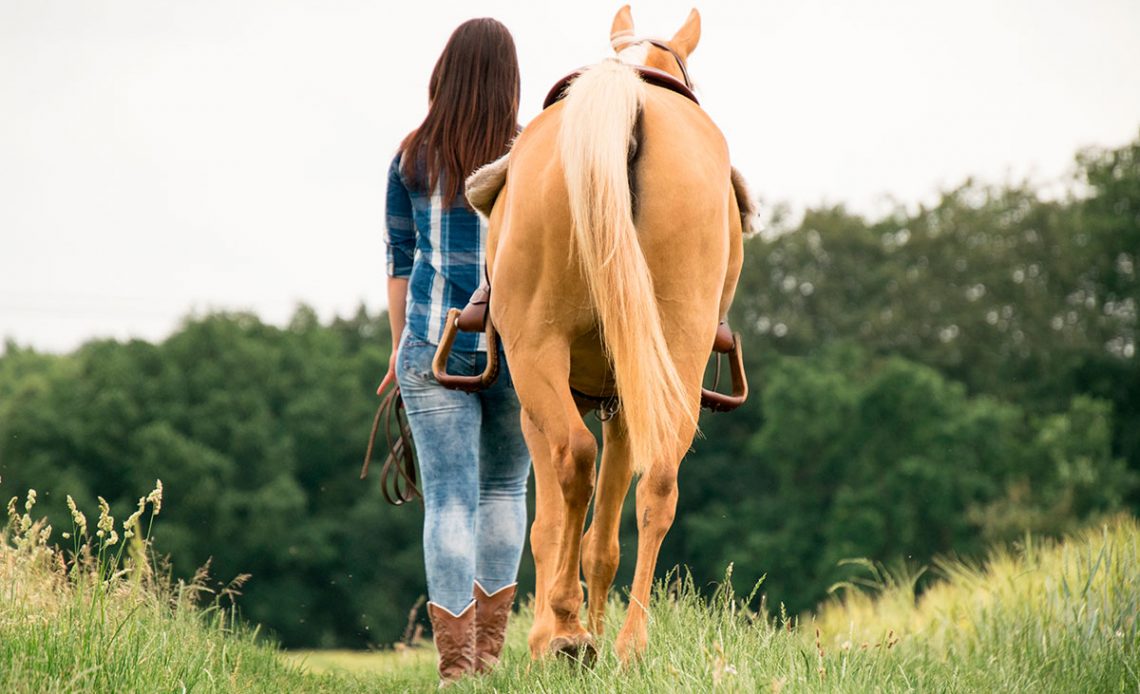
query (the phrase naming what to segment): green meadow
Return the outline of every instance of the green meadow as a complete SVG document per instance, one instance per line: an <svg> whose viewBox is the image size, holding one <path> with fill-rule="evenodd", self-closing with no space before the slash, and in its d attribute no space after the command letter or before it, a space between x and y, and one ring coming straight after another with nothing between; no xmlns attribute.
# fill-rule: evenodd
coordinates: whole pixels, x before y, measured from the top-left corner
<svg viewBox="0 0 1140 694"><path fill-rule="evenodd" d="M531 615L526 605L512 622L504 663L492 674L459 683L454 692L729 692L870 691L1140 692L1140 526L1132 516L1108 517L1057 542L1028 537L1010 546L994 547L982 563L940 559L926 570L890 570L869 562L862 565L864 579L834 588L831 599L810 614L794 616L756 599L761 585L750 595L735 595L728 580L709 590L674 571L660 581L652 606L651 643L645 657L626 668L619 664L607 637L594 667L556 659L532 662L525 647ZM149 550L148 532L161 506L161 489L139 499L138 511L119 524L105 507L89 521L77 507L66 538L38 519L35 494L12 500L0 547L0 692L426 692L435 690L434 655L428 643L388 651L284 651L237 617L242 577L224 584L212 581L204 568L190 581L173 580ZM612 595L606 634L615 633L623 612L617 593Z"/></svg>

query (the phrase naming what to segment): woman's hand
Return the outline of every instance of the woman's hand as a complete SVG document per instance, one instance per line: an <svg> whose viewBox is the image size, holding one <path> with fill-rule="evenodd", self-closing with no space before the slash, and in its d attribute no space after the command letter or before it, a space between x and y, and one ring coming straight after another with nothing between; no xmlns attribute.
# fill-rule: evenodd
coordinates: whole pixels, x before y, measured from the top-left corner
<svg viewBox="0 0 1140 694"><path fill-rule="evenodd" d="M377 395L381 395L385 388L395 381L396 367L398 355L398 346L393 346L391 356L389 361L388 370L377 389Z"/></svg>

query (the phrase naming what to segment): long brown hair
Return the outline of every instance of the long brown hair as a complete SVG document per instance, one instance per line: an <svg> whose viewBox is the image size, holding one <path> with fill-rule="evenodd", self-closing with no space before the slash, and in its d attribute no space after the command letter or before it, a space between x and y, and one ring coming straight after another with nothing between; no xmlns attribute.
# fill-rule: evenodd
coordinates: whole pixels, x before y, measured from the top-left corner
<svg viewBox="0 0 1140 694"><path fill-rule="evenodd" d="M505 154L517 130L517 116L520 91L519 65L513 38L505 26L491 17L466 21L453 32L435 65L429 83L429 111L422 124L405 138L400 147L403 156L401 166L404 177L411 185L430 191L441 183L445 201L451 202L462 192L465 178L477 168Z"/></svg>

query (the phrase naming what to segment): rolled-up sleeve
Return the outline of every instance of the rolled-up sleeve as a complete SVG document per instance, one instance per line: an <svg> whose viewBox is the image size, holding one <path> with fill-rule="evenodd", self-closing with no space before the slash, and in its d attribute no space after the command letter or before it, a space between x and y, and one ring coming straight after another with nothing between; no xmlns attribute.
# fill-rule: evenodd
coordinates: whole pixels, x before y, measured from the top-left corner
<svg viewBox="0 0 1140 694"><path fill-rule="evenodd" d="M415 230L410 196L400 174L400 157L398 153L389 167L386 200L386 242L387 272L389 277L409 277L412 271L415 247Z"/></svg>

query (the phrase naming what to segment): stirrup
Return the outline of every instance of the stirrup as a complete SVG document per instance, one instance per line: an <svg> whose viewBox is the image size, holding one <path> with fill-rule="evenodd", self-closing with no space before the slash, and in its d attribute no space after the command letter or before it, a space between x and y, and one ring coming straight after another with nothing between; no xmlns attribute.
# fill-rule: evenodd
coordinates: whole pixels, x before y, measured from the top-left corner
<svg viewBox="0 0 1140 694"><path fill-rule="evenodd" d="M717 375L712 389L702 387L701 398L701 406L713 412L728 412L740 407L748 398L748 385L743 363L740 332L730 332L727 324L721 323L718 327L713 349L717 359ZM721 354L728 354L732 384L732 395L720 393L715 390L719 378Z"/></svg>
<svg viewBox="0 0 1140 694"><path fill-rule="evenodd" d="M489 320L485 324L487 343L487 361L485 369L481 374L473 376L455 375L447 373L447 364L455 338L459 330L460 309L453 308L448 311L441 340L437 348L432 364L433 375L440 384L450 389L473 393L488 389L497 379L499 368L497 333Z"/></svg>

